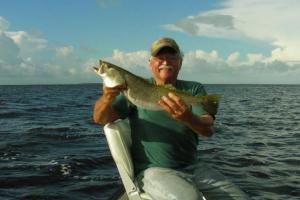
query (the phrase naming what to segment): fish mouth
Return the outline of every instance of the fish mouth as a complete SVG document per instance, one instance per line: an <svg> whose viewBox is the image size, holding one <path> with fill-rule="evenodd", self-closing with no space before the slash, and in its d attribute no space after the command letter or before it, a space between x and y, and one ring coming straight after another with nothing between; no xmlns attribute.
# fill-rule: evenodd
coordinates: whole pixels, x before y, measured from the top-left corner
<svg viewBox="0 0 300 200"><path fill-rule="evenodd" d="M93 67L94 71L98 74L101 75L102 74L100 70L100 67Z"/></svg>
<svg viewBox="0 0 300 200"><path fill-rule="evenodd" d="M105 72L103 68L103 66L99 65L101 66L97 67L93 66L94 71L98 74L101 75Z"/></svg>

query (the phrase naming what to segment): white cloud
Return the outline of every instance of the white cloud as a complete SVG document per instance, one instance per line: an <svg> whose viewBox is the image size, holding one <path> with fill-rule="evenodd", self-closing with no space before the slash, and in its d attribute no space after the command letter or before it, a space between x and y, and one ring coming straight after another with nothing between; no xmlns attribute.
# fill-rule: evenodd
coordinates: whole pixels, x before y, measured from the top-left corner
<svg viewBox="0 0 300 200"><path fill-rule="evenodd" d="M26 49L30 49L32 48L35 50L40 50L46 48L48 43L46 39L40 38L29 34L24 31L18 31L14 32L6 32L6 33L16 44L22 48Z"/></svg>
<svg viewBox="0 0 300 200"><path fill-rule="evenodd" d="M2 27L0 33L0 84L20 84L43 83L69 83L88 82L88 79L93 76L91 70L85 70L85 60L73 54L74 47L69 45L68 46L56 47L52 45L49 45L47 39L43 38L40 36L34 35L24 31L10 31L7 29L9 24L2 16L0 19L0 27Z"/></svg>
<svg viewBox="0 0 300 200"><path fill-rule="evenodd" d="M251 84L260 83L264 84L281 83L299 84L300 70L300 66L296 65L292 66L277 60L272 61L271 57L265 57L260 54L249 54L243 61L240 57L240 52L232 52L227 58L222 58L219 54L217 50L213 50L210 52L206 52L203 50L199 49L197 50L185 53L183 64L179 78L189 80L193 80L205 83L224 83L233 84L246 83ZM127 53L119 50L114 50L112 56L104 59L122 67L137 75L144 77L150 77L151 73L148 64L149 54L145 51L140 51Z"/></svg>
<svg viewBox="0 0 300 200"><path fill-rule="evenodd" d="M0 17L0 84L12 83L16 84L37 83L67 83L90 82L97 82L101 79L94 74L90 68L98 63L97 58L80 58L76 53L77 48L71 45L59 46L54 46L43 37L31 34L25 31L12 31L8 30L9 24L5 19ZM271 40L267 38L265 40L276 42L281 45L276 48L267 56L257 53L248 53L244 59L238 51L230 53L228 57L225 58L221 56L218 50L206 51L199 49L185 53L183 65L180 75L181 79L195 80L204 83L299 83L300 71L300 65L296 62L290 63L284 61L289 57L297 57L298 50L296 47L297 41L292 45L294 39L285 35L287 39L275 40L274 34L270 33ZM247 31L240 31L245 29L237 28L236 15L230 15L219 10L215 16L211 13L206 13L204 17L196 18L195 16L193 23L187 22L188 27L182 28L184 24L181 27L182 32L194 28L195 34L213 33L214 30L218 30L216 35L224 33L226 37L235 34L241 37L250 37ZM127 69L135 74L145 77L152 76L148 64L149 52L144 50L132 52L125 52L121 50L115 49L111 56L104 58L104 59ZM207 27L200 30L198 26L192 26L199 21ZM263 38L263 31L258 34L257 38ZM174 25L174 28L180 28ZM238 17L239 20L243 18Z"/></svg>
<svg viewBox="0 0 300 200"><path fill-rule="evenodd" d="M74 50L74 47L72 46L63 46L65 47L60 47L56 48L56 52L57 56L66 57L72 54Z"/></svg>
<svg viewBox="0 0 300 200"><path fill-rule="evenodd" d="M249 54L247 55L248 59L248 63L251 65L252 65L259 62L263 62L264 57L263 56L262 54Z"/></svg>
<svg viewBox="0 0 300 200"><path fill-rule="evenodd" d="M19 56L25 62L29 60L31 61L30 66L37 64L44 61L46 57L48 57L52 55L53 54L49 52L50 50L48 46L48 42L46 39L38 37L39 36L32 35L24 31L5 31L5 35L10 38L14 44L14 45L18 47L19 51L15 54ZM0 48L1 48L5 49L6 47L5 46L1 47Z"/></svg>
<svg viewBox="0 0 300 200"><path fill-rule="evenodd" d="M1 66L6 65L15 65L20 63L21 61L21 59L19 55L20 51L19 47L17 46L11 38L4 33L2 32L0 32L0 63L2 63Z"/></svg>
<svg viewBox="0 0 300 200"><path fill-rule="evenodd" d="M0 33L2 31L6 31L9 27L9 22L7 20L0 16Z"/></svg>
<svg viewBox="0 0 300 200"><path fill-rule="evenodd" d="M196 51L188 53L185 57L190 58L192 57L196 59L204 60L208 63L214 63L218 61L219 59L218 52L215 50L213 50L209 53L206 52L202 50L196 50Z"/></svg>
<svg viewBox="0 0 300 200"><path fill-rule="evenodd" d="M300 18L300 2L296 0L277 1L269 0L250 0L246 1L234 0L227 0L222 3L223 8L216 9L201 13L197 16L190 16L177 22L178 23L165 25L165 28L182 32L194 35L242 40L258 40L266 42L275 47L274 57L270 58L270 60L294 61L296 60L300 61L300 42L299 38L300 32L299 22Z"/></svg>
<svg viewBox="0 0 300 200"><path fill-rule="evenodd" d="M134 72L138 75L144 76L150 74L148 65L148 61L150 57L150 53L147 51L141 50L143 51L129 52L130 53L123 52L117 49L115 49L111 57L105 58L103 59L118 65L119 65L132 72Z"/></svg>
<svg viewBox="0 0 300 200"><path fill-rule="evenodd" d="M236 64L239 58L240 54L239 52L233 52L235 53L231 53L228 57L226 61L226 62L230 67L230 65L233 66Z"/></svg>
<svg viewBox="0 0 300 200"><path fill-rule="evenodd" d="M261 54L248 54L246 59L243 60L239 57L240 53L236 52L231 53L227 58L221 58L216 50L212 51L214 56L212 61L207 59L212 53L208 53L202 50L197 50L192 52L188 52L185 57L180 77L184 79L189 79L206 83L246 83L250 84L261 83L269 84L276 83L282 83L299 84L300 70L300 64L290 65L280 60L272 60L272 55L269 57L262 56ZM196 52L201 52L200 56Z"/></svg>

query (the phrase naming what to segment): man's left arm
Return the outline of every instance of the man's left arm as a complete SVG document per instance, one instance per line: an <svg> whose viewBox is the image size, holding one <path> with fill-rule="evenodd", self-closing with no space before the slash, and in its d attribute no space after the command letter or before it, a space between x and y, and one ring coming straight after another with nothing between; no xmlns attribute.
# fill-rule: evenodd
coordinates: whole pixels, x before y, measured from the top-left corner
<svg viewBox="0 0 300 200"><path fill-rule="evenodd" d="M207 136L205 137L210 137L212 136L214 132L213 128L214 120L212 116L207 114L199 116L199 115L194 114L191 110L179 97L172 93L170 93L166 96L163 96L159 102L157 103L175 119L183 123L195 132L200 135Z"/></svg>

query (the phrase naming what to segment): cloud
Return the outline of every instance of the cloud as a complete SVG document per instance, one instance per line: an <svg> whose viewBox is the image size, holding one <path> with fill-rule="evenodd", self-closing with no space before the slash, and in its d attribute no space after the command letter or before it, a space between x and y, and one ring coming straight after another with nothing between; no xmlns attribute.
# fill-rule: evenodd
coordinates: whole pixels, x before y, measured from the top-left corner
<svg viewBox="0 0 300 200"><path fill-rule="evenodd" d="M47 47L47 43L48 43L46 39L40 38L29 34L24 31L20 31L12 32L7 31L6 34L19 46L23 49L26 50L30 49L33 51L38 51Z"/></svg>
<svg viewBox="0 0 300 200"><path fill-rule="evenodd" d="M299 84L300 69L300 65L290 65L284 62L276 60L271 62L271 57L265 57L260 54L248 54L244 60L239 57L240 53L238 52L232 52L226 59L220 56L217 50L213 50L209 52L199 49L194 51L188 52L185 55L182 68L180 74L181 79L193 80L205 83L239 84L240 83L254 84L258 83L265 84L279 83L286 84L288 83L293 84ZM140 51L128 53L118 50L114 50L113 55L105 59L143 77L150 77L151 75L150 69L147 61L150 55L145 51Z"/></svg>
<svg viewBox="0 0 300 200"><path fill-rule="evenodd" d="M104 58L104 59L122 67L137 74L137 75L144 76L149 76L150 74L149 68L148 65L148 61L150 56L149 52L144 50L133 52L125 53L127 52L122 52L121 50L115 49L111 57Z"/></svg>
<svg viewBox="0 0 300 200"><path fill-rule="evenodd" d="M0 34L0 84L21 84L44 83L69 83L88 82L92 76L91 70L86 70L86 60L82 59L77 55L74 54L75 49L72 45L60 46L54 46L48 43L47 39L43 38L39 35L31 34L25 31L9 31L8 26L9 22L2 17L0 17L0 25L1 29Z"/></svg>
<svg viewBox="0 0 300 200"><path fill-rule="evenodd" d="M13 31L9 30L9 22L0 16L0 84L65 83L100 82L100 78L93 74L91 67L97 65L98 59L91 57L81 57L78 53L82 47L78 47L71 45L59 45L50 44L48 40L40 35L31 34L23 30ZM300 64L297 62L290 62L286 61L287 57L293 55L297 57L298 50L296 47L297 41L291 37L286 36L286 40L276 40L271 28L270 35L273 40L267 39L265 41L277 41L278 47L274 48L268 56L258 53L249 53L242 57L239 51L232 52L226 57L222 57L218 50L206 51L202 49L198 49L185 53L183 65L179 78L198 81L204 83L295 83L299 84L300 70ZM219 33L222 37L230 37L234 34L244 37L248 37L249 32L243 31L238 24L237 19L243 19L237 14L230 14L220 10L216 10L194 17L182 22L181 26L173 26L183 31L190 30L194 30L194 34L203 34L214 33L217 38ZM148 60L150 56L149 52L145 50L130 52L125 52L119 49L114 49L111 55L104 59L127 69L135 74L145 77L150 77L151 73L148 64ZM227 5L226 9L233 8ZM202 24L200 29L197 23ZM201 28L206 26L206 30ZM259 36L255 38L264 38ZM291 44L294 40L295 44Z"/></svg>
<svg viewBox="0 0 300 200"><path fill-rule="evenodd" d="M233 52L226 58L220 56L217 50L213 50L210 52L206 52L203 50L200 49L186 53L184 58L182 74L181 78L190 79L212 83L216 80L225 83L272 83L273 79L264 78L266 80L257 80L257 77L263 76L268 77L273 75L276 76L280 74L284 76L288 73L292 73L299 74L300 70L294 65L289 65L284 62L276 60L271 62L271 57L266 57L260 54L247 54L246 59L241 60L239 52ZM285 80L277 80L273 83L287 81L287 76ZM297 79L293 79L292 82L297 83Z"/></svg>
<svg viewBox="0 0 300 200"><path fill-rule="evenodd" d="M6 65L13 65L13 66L21 63L22 60L21 59L19 53L20 55L20 50L19 48L9 36L2 32L0 32L0 63L1 63L0 67L4 67Z"/></svg>
<svg viewBox="0 0 300 200"><path fill-rule="evenodd" d="M0 16L0 33L2 31L6 31L7 30L9 26L9 22L7 20Z"/></svg>
<svg viewBox="0 0 300 200"><path fill-rule="evenodd" d="M291 65L279 60L272 60L272 54L270 57L266 57L260 54L247 54L247 58L243 60L239 57L240 53L236 52L231 53L227 58L220 57L217 51L205 52L202 50L195 50L197 51L188 52L185 57L180 77L184 79L189 79L206 83L224 83L235 84L242 83L253 84L257 83L266 84L281 83L299 84L298 78L300 75L300 64ZM214 55L212 59L208 59L210 55ZM196 52L201 52L201 56Z"/></svg>
<svg viewBox="0 0 300 200"><path fill-rule="evenodd" d="M212 14L206 13L208 14L204 14L197 16L190 16L177 22L173 25L172 24L166 25L164 26L167 28L184 32L186 32L193 35L203 35L213 37L219 37L220 32L224 38L225 35L230 35L232 38L232 36L237 34L238 32L235 33L234 26L233 22L235 21L231 15L216 14Z"/></svg>
<svg viewBox="0 0 300 200"><path fill-rule="evenodd" d="M193 52L189 52L189 53L185 55L185 59L189 60L192 59L203 60L207 62L208 63L215 63L219 61L219 56L217 51L216 50L212 50L212 51L208 53L202 50L197 50Z"/></svg>
<svg viewBox="0 0 300 200"><path fill-rule="evenodd" d="M66 57L72 54L74 50L74 47L72 46L66 46L62 47L58 47L56 48L56 52L57 56Z"/></svg>
<svg viewBox="0 0 300 200"><path fill-rule="evenodd" d="M248 61L248 63L252 65L259 62L263 62L264 57L263 56L262 54L249 54L247 55Z"/></svg>
<svg viewBox="0 0 300 200"><path fill-rule="evenodd" d="M240 54L239 52L235 52L231 53L228 57L226 61L226 64L234 66L237 62L239 58Z"/></svg>
<svg viewBox="0 0 300 200"><path fill-rule="evenodd" d="M300 2L296 0L277 1L267 0L251 0L247 1L231 0L226 0L221 4L221 8L203 12L196 16L189 16L173 24L167 24L164 27L170 30L177 31L193 35L230 39L243 40L255 40L267 43L271 46L275 46L273 57L269 60L296 61L300 61L300 42L299 38L300 32L299 24L300 16Z"/></svg>

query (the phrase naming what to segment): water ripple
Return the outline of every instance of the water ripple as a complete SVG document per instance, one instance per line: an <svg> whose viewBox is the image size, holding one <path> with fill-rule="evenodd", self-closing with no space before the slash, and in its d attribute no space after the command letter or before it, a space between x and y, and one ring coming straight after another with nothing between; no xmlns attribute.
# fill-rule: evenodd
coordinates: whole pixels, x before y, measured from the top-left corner
<svg viewBox="0 0 300 200"><path fill-rule="evenodd" d="M107 146L102 127L94 124L92 120L93 104L101 94L101 84L88 84L86 85L19 86L0 86L0 195L2 199L97 199L104 200L109 198L121 184L116 168ZM278 85L207 85L208 93L224 93L216 119L214 136L210 139L200 138L198 149L198 158L224 174L255 200L268 199L284 199L295 200L300 198L300 186L300 147L299 143L300 133L300 104L299 100L300 86Z"/></svg>

